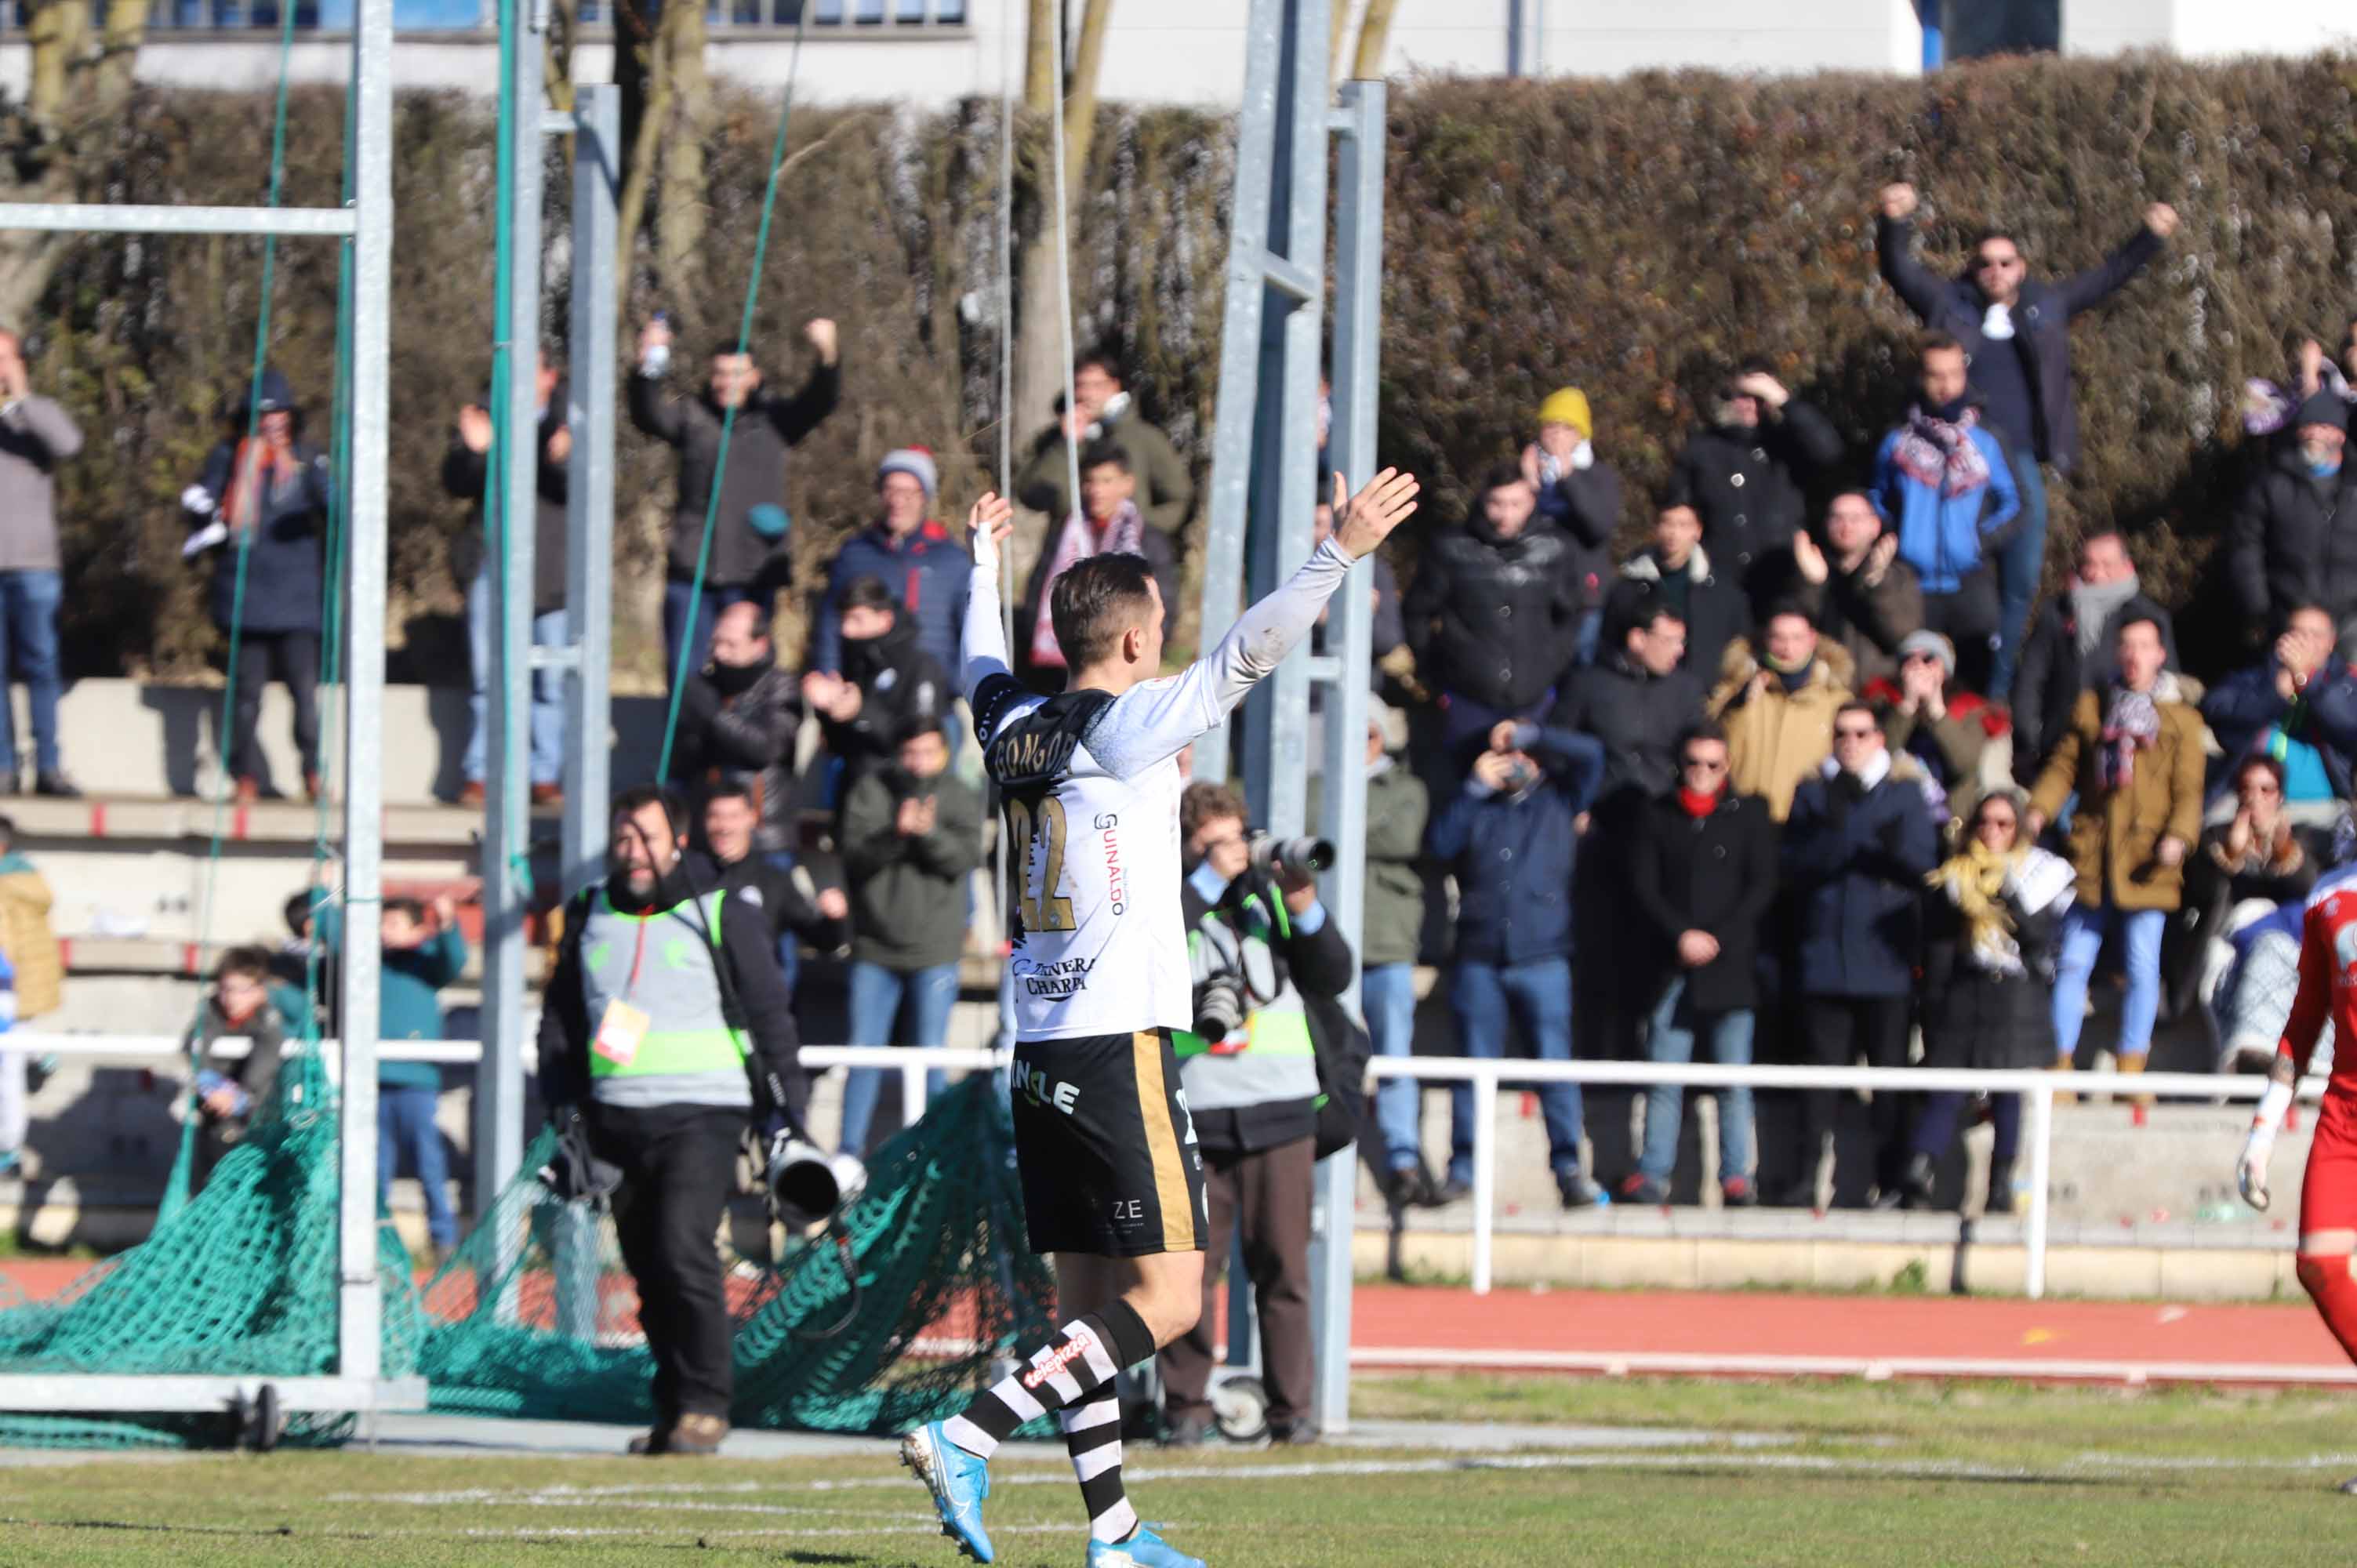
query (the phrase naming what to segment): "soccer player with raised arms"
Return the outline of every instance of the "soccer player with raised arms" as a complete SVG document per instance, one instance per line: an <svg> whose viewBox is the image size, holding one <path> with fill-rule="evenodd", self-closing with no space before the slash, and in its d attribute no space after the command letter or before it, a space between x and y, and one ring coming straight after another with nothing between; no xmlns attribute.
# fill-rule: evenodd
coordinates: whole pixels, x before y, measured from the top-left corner
<svg viewBox="0 0 2357 1568"><path fill-rule="evenodd" d="M1180 898L1179 752L1219 724L1308 634L1354 562L1371 553L1415 510L1416 480L1386 468L1347 502L1337 474L1335 532L1280 589L1246 610L1214 649L1178 675L1159 677L1165 606L1145 559L1114 553L1082 559L1056 580L1049 607L1071 676L1066 692L1043 700L1010 675L1001 621L998 572L1012 507L987 493L969 514L975 560L963 632L963 673L987 770L1002 795L1016 886L1012 978L1017 1030L1012 1072L1016 1144L1030 1247L1054 1256L1063 1326L959 1414L908 1434L901 1458L930 1488L948 1536L978 1563L994 1561L982 1514L991 1454L1022 1423L1057 1412L1091 1521L1089 1568L1204 1568L1143 1526L1125 1496L1115 1376L1189 1330L1200 1313L1206 1221L1201 1162L1182 1096L1169 1035L1191 1026L1191 984Z"/></svg>

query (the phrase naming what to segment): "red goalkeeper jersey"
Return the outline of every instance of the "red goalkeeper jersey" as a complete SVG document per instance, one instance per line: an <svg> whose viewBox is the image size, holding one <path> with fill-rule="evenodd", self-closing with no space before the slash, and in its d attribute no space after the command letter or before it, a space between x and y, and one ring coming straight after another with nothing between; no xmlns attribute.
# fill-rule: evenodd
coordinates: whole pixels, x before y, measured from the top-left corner
<svg viewBox="0 0 2357 1568"><path fill-rule="evenodd" d="M2335 1026L2335 1049L2328 1096L2357 1099L2357 865L2335 871L2319 882L2307 900L2303 922L2299 984L2279 1046L2279 1054L2288 1055L2299 1075L2305 1077L2320 1028L2329 1016Z"/></svg>

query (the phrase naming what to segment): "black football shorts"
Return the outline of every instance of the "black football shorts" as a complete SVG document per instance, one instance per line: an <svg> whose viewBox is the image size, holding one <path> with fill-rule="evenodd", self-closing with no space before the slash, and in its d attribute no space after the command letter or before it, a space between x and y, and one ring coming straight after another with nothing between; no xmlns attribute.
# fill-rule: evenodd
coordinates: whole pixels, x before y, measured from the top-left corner
<svg viewBox="0 0 2357 1568"><path fill-rule="evenodd" d="M1208 1227L1202 1163L1184 1100L1168 1032L1150 1031L1017 1044L1011 1079L1013 1122L1029 1243L1036 1253L1068 1251L1118 1258L1201 1250Z"/></svg>

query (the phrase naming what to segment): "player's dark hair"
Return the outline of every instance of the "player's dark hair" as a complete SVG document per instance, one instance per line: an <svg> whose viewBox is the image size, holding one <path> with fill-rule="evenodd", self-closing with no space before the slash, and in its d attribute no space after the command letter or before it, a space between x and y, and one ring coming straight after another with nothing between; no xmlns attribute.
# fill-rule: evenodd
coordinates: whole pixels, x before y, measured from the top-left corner
<svg viewBox="0 0 2357 1568"><path fill-rule="evenodd" d="M1114 652L1122 635L1153 611L1154 577L1144 556L1110 552L1079 561L1056 578L1050 596L1051 626L1069 669L1076 672L1092 666Z"/></svg>

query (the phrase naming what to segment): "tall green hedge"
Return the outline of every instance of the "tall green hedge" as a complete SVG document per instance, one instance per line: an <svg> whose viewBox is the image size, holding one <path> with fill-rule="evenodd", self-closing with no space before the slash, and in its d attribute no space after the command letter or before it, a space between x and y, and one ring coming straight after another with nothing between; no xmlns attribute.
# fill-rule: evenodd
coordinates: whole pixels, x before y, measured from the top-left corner
<svg viewBox="0 0 2357 1568"><path fill-rule="evenodd" d="M2098 516L2127 523L2158 589L2192 596L2244 469L2236 407L2244 377L2280 374L2287 328L2331 335L2357 305L2357 67L2330 58L2196 67L2168 60L1995 62L1915 81L1834 76L1760 81L1688 72L1601 83L1424 80L1395 90L1390 134L1383 455L1427 476L1430 527L1454 522L1480 470L1526 439L1538 400L1558 384L1583 385L1598 408L1599 449L1628 476L1631 535L1719 366L1763 350L1850 435L1859 464L1903 403L1908 315L1875 276L1871 207L1879 186L1904 177L1922 189L1927 256L1952 266L1984 223L2007 224L2036 269L2084 267L2128 234L2149 200L2171 200L2186 221L2164 259L2072 334L2087 456L2052 502L2062 538ZM787 497L806 575L867 514L875 459L909 441L942 453L950 496L964 496L992 467L996 439L996 111L984 105L924 118L865 108L797 116L799 159L786 178L755 338L773 377L800 374L799 321L823 313L844 325L847 403L802 450ZM177 504L251 355L259 247L245 240L91 238L71 242L31 334L38 380L84 418L92 450L62 475L69 556L68 655L76 672L195 672L215 650L197 581L178 561ZM466 513L440 493L436 471L456 403L480 393L490 335L490 106L442 94L399 100L392 494L396 675L454 679L460 655L446 553ZM1212 414L1232 127L1190 111L1109 109L1084 177L1072 276L1082 335L1125 344L1143 405L1202 464ZM262 191L267 97L153 91L127 121L113 188L120 201L252 201ZM709 158L709 245L696 278L633 277L631 313L671 306L694 346L731 329L749 259L773 105L747 94L717 115ZM648 678L668 461L626 430L620 470L623 658ZM333 354L334 251L325 243L284 245L272 356L312 396L324 394ZM296 94L287 200L330 204L339 181L341 94ZM1026 140L1016 217L1027 236L1039 228L1038 135ZM569 181L551 180L551 231L561 230ZM548 319L565 319L559 266Z"/></svg>

